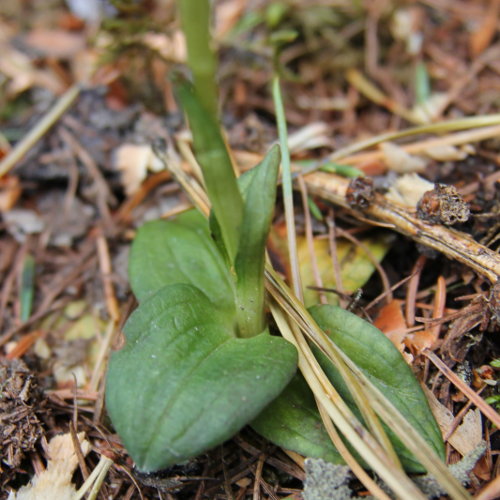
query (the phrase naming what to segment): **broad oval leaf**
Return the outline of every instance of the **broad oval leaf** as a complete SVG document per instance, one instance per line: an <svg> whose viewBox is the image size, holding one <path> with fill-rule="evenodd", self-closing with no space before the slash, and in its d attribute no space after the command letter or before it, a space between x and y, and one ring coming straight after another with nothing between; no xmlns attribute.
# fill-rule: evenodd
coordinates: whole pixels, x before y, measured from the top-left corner
<svg viewBox="0 0 500 500"><path fill-rule="evenodd" d="M213 303L198 289L190 285L171 285L163 288L142 303L129 319L125 327L126 346L111 356L107 375L106 404L111 419L125 446L141 471L155 471L195 456L226 440L252 419L281 392L295 372L297 360L296 349L281 337L272 337L266 332L250 339L234 339L230 318L213 308Z"/></svg>
<svg viewBox="0 0 500 500"><path fill-rule="evenodd" d="M444 446L439 428L432 414L426 398L417 380L399 352L386 336L371 324L351 313L335 306L323 305L310 308L311 314L318 324L384 394L409 422L435 450L444 459ZM319 447L318 428L322 423L311 392L306 388L292 385L285 390L256 420L252 425L268 439L284 447L305 455L317 458L321 458L337 463L336 457L332 455L331 444L325 442ZM360 420L362 415L356 407L354 400L336 368L318 349L314 348L315 354L333 385ZM411 472L424 472L425 470L394 434L391 430L385 428L405 468ZM280 426L283 414L287 415L284 425L288 428L286 433Z"/></svg>
<svg viewBox="0 0 500 500"><path fill-rule="evenodd" d="M146 223L140 228L132 245L129 262L129 275L131 287L138 300L142 301L167 285L181 283L192 284L198 288L219 308L234 315L234 284L223 258L210 236L206 219L197 211L193 210L182 214L173 220L158 220Z"/></svg>
<svg viewBox="0 0 500 500"><path fill-rule="evenodd" d="M371 381L392 403L406 419L422 436L440 457L444 459L444 445L439 427L431 411L423 390L402 355L387 337L376 327L359 317L339 307L327 305L321 305L310 308L311 314L320 327L327 333L336 345L368 376ZM339 392L350 405L354 406L354 402L340 375L335 367L319 350L315 349L319 361L331 381ZM399 441L389 428L388 434L394 444L403 464L408 471L423 472L423 468L413 456Z"/></svg>

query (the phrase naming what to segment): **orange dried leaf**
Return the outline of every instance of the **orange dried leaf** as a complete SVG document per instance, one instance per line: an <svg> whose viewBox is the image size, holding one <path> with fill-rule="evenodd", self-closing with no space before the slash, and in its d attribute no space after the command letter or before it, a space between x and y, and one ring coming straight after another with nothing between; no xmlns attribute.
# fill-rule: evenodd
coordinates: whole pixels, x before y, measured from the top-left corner
<svg viewBox="0 0 500 500"><path fill-rule="evenodd" d="M427 349L431 349L434 344L435 340L435 336L433 332L428 330L422 330L407 335L405 341L405 345L415 354L420 354L423 350Z"/></svg>
<svg viewBox="0 0 500 500"><path fill-rule="evenodd" d="M20 183L19 178L15 176L11 176L7 175L0 179L0 212L11 210L13 208L20 196L22 191Z"/></svg>
<svg viewBox="0 0 500 500"><path fill-rule="evenodd" d="M395 299L380 309L381 310L373 324L384 333L398 349L401 353L404 349L404 342L407 335L407 327L402 310L402 305L403 301Z"/></svg>
<svg viewBox="0 0 500 500"><path fill-rule="evenodd" d="M470 51L472 56L475 57L482 53L490 44L497 30L497 26L500 3L498 0L492 0L489 5L489 7L485 12L484 17L477 27L472 33L469 40Z"/></svg>

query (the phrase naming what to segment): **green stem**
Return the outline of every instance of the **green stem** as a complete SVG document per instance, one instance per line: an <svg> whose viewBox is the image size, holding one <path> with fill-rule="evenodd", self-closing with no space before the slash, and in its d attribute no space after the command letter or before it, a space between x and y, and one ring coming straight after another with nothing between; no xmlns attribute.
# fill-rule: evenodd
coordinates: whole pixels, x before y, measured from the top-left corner
<svg viewBox="0 0 500 500"><path fill-rule="evenodd" d="M216 58L211 47L210 26L210 0L179 0L179 5L182 27L186 39L188 63L194 76L194 86L190 87L187 83L178 82L177 89L183 107L188 117L193 136L193 141L197 159L202 169L206 188L220 231L223 245L231 263L233 265L238 249L243 212L243 204L230 158L220 131L220 127L217 115L217 89L215 80Z"/></svg>
<svg viewBox="0 0 500 500"><path fill-rule="evenodd" d="M215 79L216 65L216 60L212 46L210 34L210 4L209 0L182 0L178 1L182 27L186 39L188 64L192 71L193 75L196 92L201 103L214 120L217 121L218 111L217 87Z"/></svg>
<svg viewBox="0 0 500 500"><path fill-rule="evenodd" d="M274 76L272 84L272 92L276 113L276 117L278 128L279 140L281 148L282 160L282 187L285 211L285 215L287 231L288 249L291 269L292 285L296 296L303 302L303 294L299 269L295 229L292 178L290 160L287 138L287 129L285 113L281 93L279 76Z"/></svg>

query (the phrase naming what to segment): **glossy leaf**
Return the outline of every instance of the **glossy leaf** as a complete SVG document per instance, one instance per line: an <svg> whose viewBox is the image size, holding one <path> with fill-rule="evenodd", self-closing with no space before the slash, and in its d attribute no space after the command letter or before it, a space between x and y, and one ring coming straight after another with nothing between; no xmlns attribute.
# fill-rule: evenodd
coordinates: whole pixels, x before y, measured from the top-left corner
<svg viewBox="0 0 500 500"><path fill-rule="evenodd" d="M237 307L239 334L243 337L248 337L258 334L264 327L264 271L266 242L273 216L276 196L277 177L279 172L280 156L279 146L274 146L268 153L262 162L252 169L250 174L242 178L240 184L245 202L241 235L235 265L237 280Z"/></svg>
<svg viewBox="0 0 500 500"><path fill-rule="evenodd" d="M385 335L372 325L353 314L335 306L325 305L312 307L310 311L317 323L386 396L416 430L420 433L442 458L444 458L444 448L440 431L430 409L426 398L418 382L399 352ZM299 453L308 455L317 443L317 427L322 425L311 394L309 400L304 397L302 389L294 395L287 391L298 391L292 386L271 404L265 411L268 421L263 424L257 418L257 429L263 427L263 434L270 440ZM351 395L336 368L316 347L315 354L333 385L360 420L362 415L357 408ZM401 443L394 433L385 428L405 468L412 472L424 472L422 467ZM285 425L292 430L289 435L279 430L279 418L274 415L289 414ZM329 446L324 446L323 455L309 455L331 461ZM294 439L297 433L310 442ZM295 401L297 400L303 401L299 406Z"/></svg>
<svg viewBox="0 0 500 500"><path fill-rule="evenodd" d="M210 235L206 219L197 211L193 210L180 215L173 221L160 220L149 222L140 228L132 246L129 262L129 275L131 287L138 300L142 301L167 285L181 283L192 284L202 291L217 307L228 312L228 314L234 314L234 284L226 265Z"/></svg>
<svg viewBox="0 0 500 500"><path fill-rule="evenodd" d="M126 346L111 356L107 377L106 404L113 423L125 446L141 471L155 471L191 458L227 439L253 418L273 399L278 395L292 377L296 369L297 355L295 348L282 338L271 336L266 332L250 339L238 339L233 336L231 321L213 307L213 303L195 287L190 285L175 285L165 287L143 302L128 320L125 328Z"/></svg>

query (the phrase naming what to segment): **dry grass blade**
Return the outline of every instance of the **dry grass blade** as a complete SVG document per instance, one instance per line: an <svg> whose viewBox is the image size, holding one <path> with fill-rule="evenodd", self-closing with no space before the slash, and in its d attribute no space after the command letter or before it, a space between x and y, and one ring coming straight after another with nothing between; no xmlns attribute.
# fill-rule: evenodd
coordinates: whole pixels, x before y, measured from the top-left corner
<svg viewBox="0 0 500 500"><path fill-rule="evenodd" d="M81 487L77 492L74 500L79 500L88 494L87 498L91 500L95 499L106 476L108 471L114 462L109 458L103 455L102 455L97 465Z"/></svg>
<svg viewBox="0 0 500 500"><path fill-rule="evenodd" d="M432 473L440 484L445 487L453 499L469 499L470 496L435 453L426 442L401 415L398 411L387 399L346 356L345 361L356 375L360 383L365 385L366 394L369 399L371 404L387 425L391 427L401 440L427 469Z"/></svg>
<svg viewBox="0 0 500 500"><path fill-rule="evenodd" d="M352 413L333 387L315 359L305 339L298 328L289 328L283 314L275 307L271 308L283 336L289 341L295 345L299 352L299 367L313 393L335 424L350 443L370 466L400 498L425 500L425 497L416 486L408 477L392 460L379 444L361 424ZM278 293L273 296L279 300L283 298ZM336 366L341 369L343 363L341 360ZM363 475L358 479L363 480ZM281 306L285 305L282 301Z"/></svg>
<svg viewBox="0 0 500 500"><path fill-rule="evenodd" d="M199 180L195 180L192 176L188 175L182 167L181 160L173 151L171 147L164 151L155 151L155 154L160 158L164 165L172 174L194 204L204 215L208 217L210 210L210 204L205 191ZM189 149L184 146L183 153L187 156L187 160L195 163L190 165L195 168L195 171L199 173L199 168L194 157Z"/></svg>
<svg viewBox="0 0 500 500"><path fill-rule="evenodd" d="M394 140L421 134L440 133L498 125L500 124L500 114L493 114L491 115L481 116L445 121L438 123L414 127L400 131L386 133L360 141L339 150L329 156L329 161L337 161L342 160L353 154L381 143Z"/></svg>
<svg viewBox="0 0 500 500"><path fill-rule="evenodd" d="M342 440L326 410L321 403L317 402L319 411L324 425L331 439L335 446L358 479L366 486L368 490L372 492L376 498L383 500L389 500L390 498L370 476L366 472L359 464L349 451Z"/></svg>
<svg viewBox="0 0 500 500"><path fill-rule="evenodd" d="M369 476L359 464L346 447L337 432L327 411L318 399L317 401L319 412L329 435L337 449L352 470L360 480L378 499L385 500L389 498ZM271 304L271 311L282 333L289 339L294 339L295 337L289 324L282 310ZM304 367L305 372L308 372L307 367ZM298 349L298 344L295 345Z"/></svg>
<svg viewBox="0 0 500 500"><path fill-rule="evenodd" d="M288 147L288 140L287 127L283 102L281 94L280 83L279 77L275 76L272 83L272 90L275 107L279 138L281 149L283 200L284 204L289 258L291 270L291 280L295 295L303 300L303 292L299 268L296 238L293 198L293 191L291 173L290 155Z"/></svg>
<svg viewBox="0 0 500 500"><path fill-rule="evenodd" d="M467 130L436 138L426 139L402 145L401 147L405 152L413 154L425 153L435 148L447 146L457 146L481 141L498 136L500 132L500 125L494 125ZM351 165L360 165L383 159L383 151L370 151L355 154L347 157L339 158L342 162Z"/></svg>
<svg viewBox="0 0 500 500"><path fill-rule="evenodd" d="M272 270L268 269L267 274L271 284L269 291L301 329L331 360L344 376L345 370L342 370L342 366L345 362L356 377L358 383L365 387L363 391L364 396L383 419L393 430L407 447L428 470L432 470L437 479L449 492L456 499L466 499L471 498L451 474L434 452L413 428L406 421L386 398L368 381L366 377L333 343L318 327L297 299L291 295L286 286ZM331 417L335 418L331 413L333 401L331 394L327 393L321 397L317 386L315 391L314 382L303 373L315 395L325 407ZM370 452L366 455L362 454L363 457L384 480L389 480L383 474L386 463L377 456L373 464L369 459ZM402 480L396 471L392 469L389 485L394 488L394 478L399 477L398 481ZM300 344L300 352L307 348L307 344ZM346 434L352 445L356 447L358 443L351 441L350 436ZM355 441L360 439L356 434ZM411 498L406 495L402 498ZM327 382L323 387L329 386ZM334 420L338 426L338 420ZM374 456L370 456L373 461Z"/></svg>
<svg viewBox="0 0 500 500"><path fill-rule="evenodd" d="M81 85L75 84L68 89L59 99L52 108L35 126L28 134L24 136L0 163L0 177L4 175L20 160L21 160L33 145L42 138L45 133L58 121L61 116L75 101L81 91Z"/></svg>

